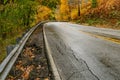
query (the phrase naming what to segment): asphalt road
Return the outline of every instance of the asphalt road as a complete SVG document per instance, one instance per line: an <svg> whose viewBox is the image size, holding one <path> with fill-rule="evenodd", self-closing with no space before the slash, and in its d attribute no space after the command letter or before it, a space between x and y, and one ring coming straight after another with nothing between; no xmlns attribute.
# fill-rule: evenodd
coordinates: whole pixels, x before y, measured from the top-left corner
<svg viewBox="0 0 120 80"><path fill-rule="evenodd" d="M50 49L51 49L53 58L58 70L62 80L120 80L120 44L118 43L114 43L114 41L107 40L103 38L99 38L91 35L88 35L90 34L85 32L91 32L93 35L100 34L100 36L106 36L108 37L120 39L120 32L119 30L105 29L102 28L102 29L91 27L73 24L62 22L49 22L44 25L46 34Z"/></svg>

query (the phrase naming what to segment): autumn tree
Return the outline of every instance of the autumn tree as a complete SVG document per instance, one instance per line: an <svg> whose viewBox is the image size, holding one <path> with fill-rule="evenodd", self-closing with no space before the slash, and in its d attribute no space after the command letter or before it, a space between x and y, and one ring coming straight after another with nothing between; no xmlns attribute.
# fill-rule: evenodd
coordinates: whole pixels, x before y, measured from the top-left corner
<svg viewBox="0 0 120 80"><path fill-rule="evenodd" d="M68 0L61 0L60 11L61 16L62 20L68 20L69 18L69 13Z"/></svg>
<svg viewBox="0 0 120 80"><path fill-rule="evenodd" d="M39 21L48 20L50 19L51 13L52 10L46 6L40 5L39 5L37 9L36 21L39 22Z"/></svg>

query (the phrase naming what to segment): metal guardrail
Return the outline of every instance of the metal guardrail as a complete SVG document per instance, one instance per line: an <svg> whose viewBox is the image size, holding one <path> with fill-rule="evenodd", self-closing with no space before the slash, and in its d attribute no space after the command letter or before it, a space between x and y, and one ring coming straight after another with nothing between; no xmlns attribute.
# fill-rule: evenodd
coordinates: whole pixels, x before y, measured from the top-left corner
<svg viewBox="0 0 120 80"><path fill-rule="evenodd" d="M19 43L19 44L16 45L16 46L4 60L0 65L0 80L5 80L11 69L17 59L23 48L26 42L31 35L37 28L39 26L43 23L45 22L41 22L27 32L23 37Z"/></svg>

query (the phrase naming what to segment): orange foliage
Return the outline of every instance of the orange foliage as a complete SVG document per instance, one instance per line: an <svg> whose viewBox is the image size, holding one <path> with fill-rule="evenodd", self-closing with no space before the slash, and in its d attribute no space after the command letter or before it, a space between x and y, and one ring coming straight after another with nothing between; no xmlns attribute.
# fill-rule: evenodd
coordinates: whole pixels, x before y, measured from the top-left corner
<svg viewBox="0 0 120 80"><path fill-rule="evenodd" d="M94 17L101 18L109 18L113 17L114 18L113 14L114 15L116 15L119 19L120 17L119 18L120 14L119 16L120 13L120 0L97 0L97 6L96 8L92 8L92 0L86 0L88 1L82 0L81 0L80 11L81 17L82 19L86 17L87 18L96 18ZM61 0L61 3L59 11L57 11L57 14L56 18L58 19L65 20L69 18L73 19L71 20L77 19L79 18L77 14L78 14L78 3L77 1L79 0L74 0L74 3L73 4L69 4L68 6L68 0Z"/></svg>
<svg viewBox="0 0 120 80"><path fill-rule="evenodd" d="M94 8L90 8L86 14L89 15L93 14L92 15L92 16L95 15L93 16L102 17L108 17L112 11L117 10L119 11L120 9L120 0L98 0L98 7Z"/></svg>

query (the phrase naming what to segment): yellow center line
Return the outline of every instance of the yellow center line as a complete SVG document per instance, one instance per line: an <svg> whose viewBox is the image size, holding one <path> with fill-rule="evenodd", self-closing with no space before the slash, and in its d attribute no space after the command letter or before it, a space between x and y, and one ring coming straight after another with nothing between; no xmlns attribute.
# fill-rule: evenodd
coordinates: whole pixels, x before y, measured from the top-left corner
<svg viewBox="0 0 120 80"><path fill-rule="evenodd" d="M81 32L88 35L98 38L111 42L118 44L120 44L120 39L117 39L105 36L102 36L98 34L94 34L89 32L81 31L79 32Z"/></svg>

